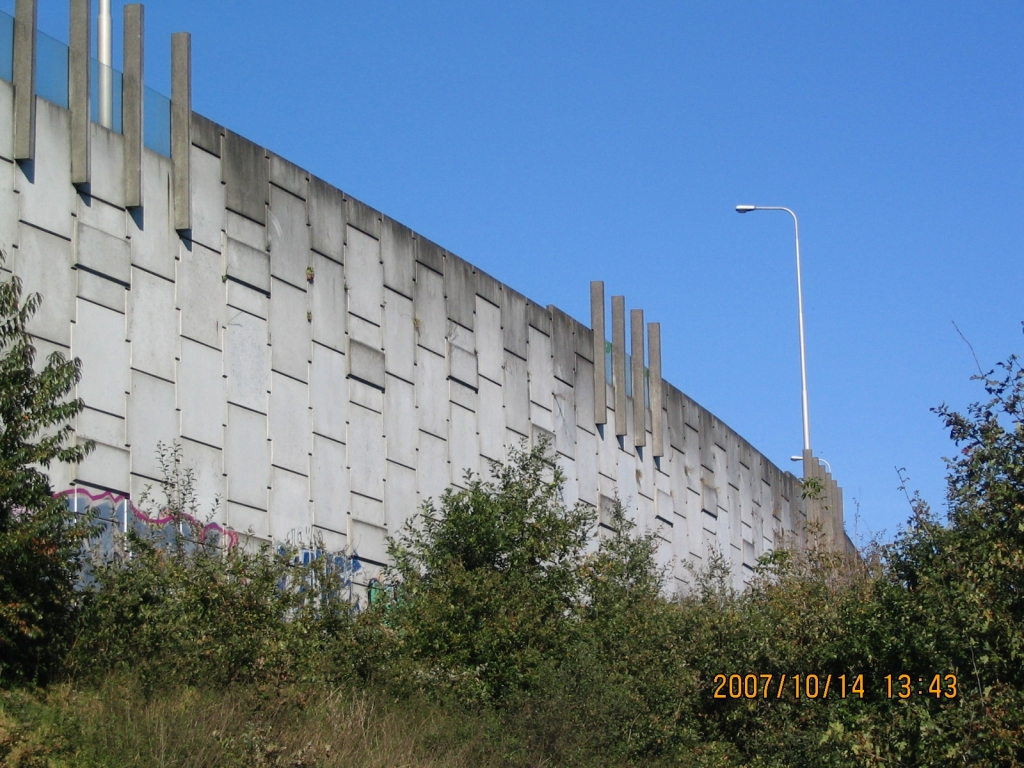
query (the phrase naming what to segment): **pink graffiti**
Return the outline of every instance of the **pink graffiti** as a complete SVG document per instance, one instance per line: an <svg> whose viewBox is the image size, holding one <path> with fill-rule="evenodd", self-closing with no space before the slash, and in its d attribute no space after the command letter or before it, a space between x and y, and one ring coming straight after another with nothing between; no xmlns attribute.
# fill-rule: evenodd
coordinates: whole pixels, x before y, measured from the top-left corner
<svg viewBox="0 0 1024 768"><path fill-rule="evenodd" d="M115 508L124 501L137 519L148 524L159 526L175 521L175 516L169 513L166 508L161 510L161 514L155 517L151 517L136 507L128 497L107 491L98 494L94 494L83 488L72 488L55 494L55 497L74 497L83 496L94 504L108 499ZM203 525L195 517L183 512L179 517L200 528L200 540L204 541L209 531L214 531L227 538L229 548L234 548L238 543L238 533L232 529L213 522Z"/></svg>

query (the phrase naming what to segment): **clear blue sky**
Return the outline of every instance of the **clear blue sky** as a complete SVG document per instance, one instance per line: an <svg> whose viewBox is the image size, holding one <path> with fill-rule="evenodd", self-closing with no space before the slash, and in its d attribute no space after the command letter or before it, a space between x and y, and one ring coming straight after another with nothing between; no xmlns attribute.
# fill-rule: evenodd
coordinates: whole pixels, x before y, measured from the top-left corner
<svg viewBox="0 0 1024 768"><path fill-rule="evenodd" d="M859 501L860 527L893 534L910 513L894 468L902 466L933 507L944 509L944 463L953 446L930 408L944 402L960 408L982 395L970 350L954 330L954 320L986 366L1024 348L1024 3L752 2L515 3L157 0L147 4L147 84L169 93L169 33L193 33L194 109L279 153L452 250L541 303L552 303L589 324L588 281L598 279L662 325L665 377L710 409L785 469L802 445L792 224L784 213L735 214L736 203L789 206L801 216L812 441L845 489L849 532ZM40 0L40 26L67 40L66 0ZM117 40L122 0L114 0Z"/></svg>

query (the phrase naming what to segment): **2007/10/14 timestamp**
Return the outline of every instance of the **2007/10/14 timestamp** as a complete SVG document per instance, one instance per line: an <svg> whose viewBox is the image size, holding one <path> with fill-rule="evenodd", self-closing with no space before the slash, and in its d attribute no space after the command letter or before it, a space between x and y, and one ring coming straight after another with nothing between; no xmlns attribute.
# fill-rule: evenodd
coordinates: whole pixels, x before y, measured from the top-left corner
<svg viewBox="0 0 1024 768"><path fill-rule="evenodd" d="M716 674L714 678L714 698L725 699L803 699L826 699L831 694L833 698L865 697L865 682L863 674L851 675L783 674L777 677L772 674ZM915 696L931 695L938 699L955 699L958 695L957 678L955 674L935 674L930 677L916 677L906 674L894 676L890 674L882 678L886 683L884 692L889 699L895 697L906 699Z"/></svg>

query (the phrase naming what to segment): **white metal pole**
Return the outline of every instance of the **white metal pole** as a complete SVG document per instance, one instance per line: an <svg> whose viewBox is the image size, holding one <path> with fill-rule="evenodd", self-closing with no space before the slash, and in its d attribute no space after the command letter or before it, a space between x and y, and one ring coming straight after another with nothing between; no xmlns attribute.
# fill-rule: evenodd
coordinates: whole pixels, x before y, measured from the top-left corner
<svg viewBox="0 0 1024 768"><path fill-rule="evenodd" d="M803 443L804 455L810 455L811 446L810 439L809 416L805 342L802 290L802 278L798 220L794 211L785 207L776 207L745 205L736 206L737 213L745 213L756 210L773 210L784 211L790 214L794 220L798 301L798 311L802 391Z"/></svg>
<svg viewBox="0 0 1024 768"><path fill-rule="evenodd" d="M112 29L111 0L100 0L97 33L97 40L99 71L99 123L106 128L113 128L113 89L112 66Z"/></svg>

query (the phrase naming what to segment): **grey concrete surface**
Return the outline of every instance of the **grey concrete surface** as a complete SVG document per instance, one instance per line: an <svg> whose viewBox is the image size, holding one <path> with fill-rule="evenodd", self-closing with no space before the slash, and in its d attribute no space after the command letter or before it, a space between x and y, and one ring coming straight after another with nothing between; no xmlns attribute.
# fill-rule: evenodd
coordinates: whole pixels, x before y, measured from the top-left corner
<svg viewBox="0 0 1024 768"><path fill-rule="evenodd" d="M143 149L138 166L143 205L131 211L129 138L89 125L87 148L93 165L88 188L75 189L72 114L45 101L37 101L36 158L30 163L13 163L17 96L0 82L0 245L9 251L8 268L46 298L30 329L42 350L61 349L81 357L85 373L79 392L88 407L75 425L79 437L97 440L98 450L79 466L51 468L52 481L135 495L159 477L155 444L177 440L196 476L200 504L209 510L218 496L217 520L254 539L311 540L357 552L370 579L386 561L386 538L423 504L465 481L465 471L486 475L490 461L504 462L513 448L548 437L567 480L563 498L601 507L617 496L641 529L657 533L658 556L681 586L687 563L701 564L715 548L730 558L738 587L748 578L757 558L786 537L801 540L807 519L818 520L838 546L843 546L841 489L827 476L823 501L815 507L800 499L799 482L760 455L740 436L661 377L661 326L648 324L646 355L642 311L631 312L632 370L626 371L625 298L612 296L613 382L606 381L604 285L591 283L591 329L553 306L543 307L412 231L284 159L189 111L188 37L174 36L173 160ZM644 357L649 361L650 409L644 405ZM634 395L626 396L626 376L631 374Z"/></svg>

